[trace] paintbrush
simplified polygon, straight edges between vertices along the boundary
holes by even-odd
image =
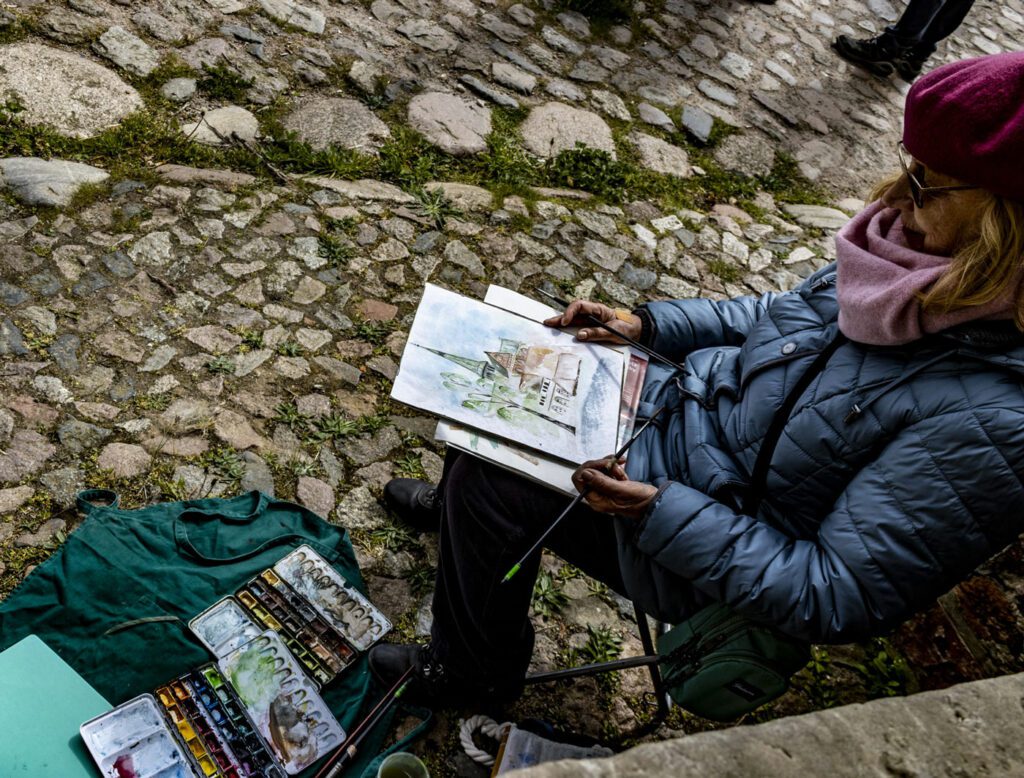
[[[540,548],[544,541],[559,524],[587,495],[591,491],[588,486],[580,492],[531,547],[509,570],[500,583],[508,582],[519,570],[524,562],[535,552]],[[664,409],[664,405],[655,410],[651,416],[642,424],[614,455],[607,467],[613,466],[628,450],[641,434],[658,416]]]
[[[665,364],[677,370],[687,373],[686,369],[681,365],[671,360],[650,348],[616,330],[596,317],[590,314],[585,314],[584,318],[591,324],[605,330],[614,335],[632,347]],[[545,296],[555,303],[567,308],[571,303],[538,287],[537,292]]]
[[[331,755],[314,778],[337,778],[345,768],[357,755],[360,742],[373,728],[404,693],[411,682],[415,666],[411,666],[388,691],[382,699],[356,727],[341,746]]]

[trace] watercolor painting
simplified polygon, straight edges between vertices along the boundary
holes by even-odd
[[[604,346],[579,343],[569,334],[428,284],[413,323],[392,392],[394,399],[540,451],[549,456],[575,463],[607,455],[615,450],[617,433],[614,421],[618,418],[625,356]]]
[[[320,696],[316,687],[302,671],[277,633],[269,629],[259,637],[219,661],[220,670],[233,686],[265,741],[270,745],[288,774],[297,774],[343,742],[345,733]]]
[[[274,569],[279,576],[301,595],[307,599],[321,616],[325,619],[359,651],[365,651],[387,633],[392,626],[386,617],[355,589],[325,560],[308,545],[302,545],[275,564]]]

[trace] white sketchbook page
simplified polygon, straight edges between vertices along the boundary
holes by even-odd
[[[598,345],[576,343],[572,336],[491,306],[428,284],[411,329],[391,395],[396,400],[575,464],[614,451],[617,429],[601,421],[618,417],[625,361],[621,353]]]
[[[439,420],[435,434],[435,439],[455,448],[515,472],[569,496],[576,496],[576,490],[572,483],[573,467],[547,458],[535,452],[486,435],[476,430]]]

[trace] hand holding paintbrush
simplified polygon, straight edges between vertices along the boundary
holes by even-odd
[[[525,554],[512,566],[500,582],[504,583],[512,579],[529,557],[540,549],[546,539],[569,513],[585,499],[597,510],[627,515],[646,506],[657,490],[651,485],[630,481],[622,465],[626,452],[663,411],[664,405],[657,408],[611,458],[586,462],[573,474],[573,481],[580,492],[548,527]]]
[[[654,359],[686,374],[686,368],[639,342],[642,332],[642,323],[638,316],[622,309],[617,309],[595,302],[579,300],[569,302],[538,288],[537,292],[557,304],[564,306],[565,310],[562,314],[548,318],[543,323],[550,327],[585,327],[577,331],[576,339],[585,342],[607,342],[619,344],[627,344]]]

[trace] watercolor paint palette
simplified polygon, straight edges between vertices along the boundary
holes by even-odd
[[[302,545],[276,563],[273,570],[281,579],[303,598],[339,633],[360,652],[368,649],[385,635],[392,627],[391,622],[325,560],[308,545]]]
[[[220,657],[238,648],[261,634],[267,628],[255,622],[235,599],[229,596],[218,601],[190,621],[189,626],[192,631],[200,640],[216,657]]]
[[[197,775],[182,745],[173,734],[161,712],[158,703],[152,695],[145,694],[135,698],[102,715],[88,721],[80,727],[81,736],[104,778],[193,778]]]
[[[298,773],[344,741],[345,733],[275,632],[268,630],[226,656],[220,667],[209,663],[116,708],[82,725],[80,732],[104,778],[279,778]]]
[[[330,682],[356,658],[357,652],[314,608],[270,568],[249,581],[235,593],[235,597],[255,620],[277,633],[312,678],[322,685]]]
[[[263,739],[270,747],[278,761],[290,775],[298,773],[341,744],[345,738],[345,733],[318,693],[317,687],[306,675],[280,636],[274,630],[267,630],[259,637],[221,658],[218,663],[222,675],[231,684]]]

